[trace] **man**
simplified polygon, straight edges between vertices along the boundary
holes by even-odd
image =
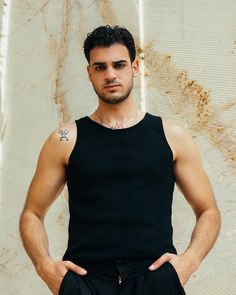
[[[189,134],[181,127],[169,120],[141,111],[135,104],[132,96],[133,78],[139,74],[139,65],[136,56],[134,40],[129,31],[122,27],[100,26],[88,35],[84,43],[84,52],[89,64],[87,68],[89,79],[98,97],[99,105],[94,113],[67,124],[53,132],[46,141],[40,153],[36,170],[28,192],[26,203],[20,219],[20,230],[23,243],[39,274],[53,294],[108,295],[118,294],[127,295],[145,295],[157,294],[164,295],[185,294],[184,286],[191,275],[198,267],[215,243],[220,227],[220,215],[210,183],[201,163],[198,147]],[[48,209],[63,189],[66,182],[69,193],[69,207],[70,213],[68,246],[62,261],[54,261],[49,254],[47,236],[44,225],[44,219]],[[172,241],[171,209],[173,189],[175,182],[191,206],[196,217],[196,224],[192,234],[190,243],[185,251],[178,255]]]

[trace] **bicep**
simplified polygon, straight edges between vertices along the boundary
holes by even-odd
[[[196,216],[198,216],[204,211],[216,205],[213,190],[211,184],[207,175],[202,165],[200,154],[199,150],[197,145],[190,135],[184,130],[181,130],[179,136],[179,142],[177,150],[177,158],[174,165],[174,171],[176,182],[179,189],[183,194],[195,212]]]
[[[64,187],[65,181],[65,168],[63,162],[63,148],[59,147],[55,145],[53,136],[46,141],[39,155],[38,161],[35,173],[31,182],[27,195],[24,211],[30,211],[35,214],[40,218],[44,218],[47,211],[50,206],[60,193]]]

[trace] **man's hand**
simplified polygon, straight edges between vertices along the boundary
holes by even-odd
[[[83,275],[87,274],[87,271],[83,268],[75,264],[70,261],[54,261],[50,259],[45,260],[40,266],[37,267],[37,271],[40,277],[44,280],[48,287],[54,295],[58,295],[61,284],[64,277],[68,270],[70,270],[78,274],[79,275]]]
[[[185,254],[179,255],[174,254],[170,253],[164,253],[159,259],[155,261],[149,266],[149,270],[151,270],[151,271],[156,269],[162,265],[167,262],[171,263],[175,269],[179,277],[180,282],[182,286],[184,286],[193,272],[198,268],[194,265],[191,260],[186,257]]]

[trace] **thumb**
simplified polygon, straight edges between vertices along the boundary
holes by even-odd
[[[83,275],[87,274],[87,270],[86,270],[78,265],[77,265],[70,261],[65,261],[65,264],[66,268],[80,275]]]
[[[165,263],[171,260],[173,256],[174,255],[170,253],[166,253],[164,254],[157,260],[149,266],[149,270],[154,270],[156,269]]]

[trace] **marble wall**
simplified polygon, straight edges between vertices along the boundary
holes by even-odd
[[[236,2],[232,0],[168,0],[118,0],[94,0],[42,0],[36,1],[22,0],[0,1],[0,17],[3,18],[5,4],[7,19],[7,35],[1,34],[1,42],[7,41],[7,52],[3,59],[6,66],[1,73],[1,78],[4,85],[4,93],[1,86],[1,127],[6,126],[1,133],[1,166],[0,233],[0,294],[26,294],[43,295],[50,294],[49,290],[38,277],[22,246],[19,236],[18,225],[19,216],[23,207],[27,190],[35,169],[39,152],[48,135],[60,124],[94,112],[97,106],[97,99],[87,78],[86,67],[82,46],[87,33],[100,24],[118,24],[126,26],[134,35],[140,60],[144,65],[143,71],[135,82],[134,93],[136,102],[144,110],[171,119],[188,130],[199,146],[203,164],[212,184],[222,215],[222,228],[216,245],[186,285],[187,295],[236,295],[235,275],[236,271],[236,229],[235,225],[236,205],[235,197],[236,191],[235,177],[236,173],[236,96],[236,33],[235,29],[236,11]],[[66,188],[50,209],[46,219],[51,254],[56,259],[60,259],[66,247],[68,217],[67,194]],[[175,187],[173,210],[174,238],[179,253],[187,246],[194,223],[193,213],[179,190]]]

